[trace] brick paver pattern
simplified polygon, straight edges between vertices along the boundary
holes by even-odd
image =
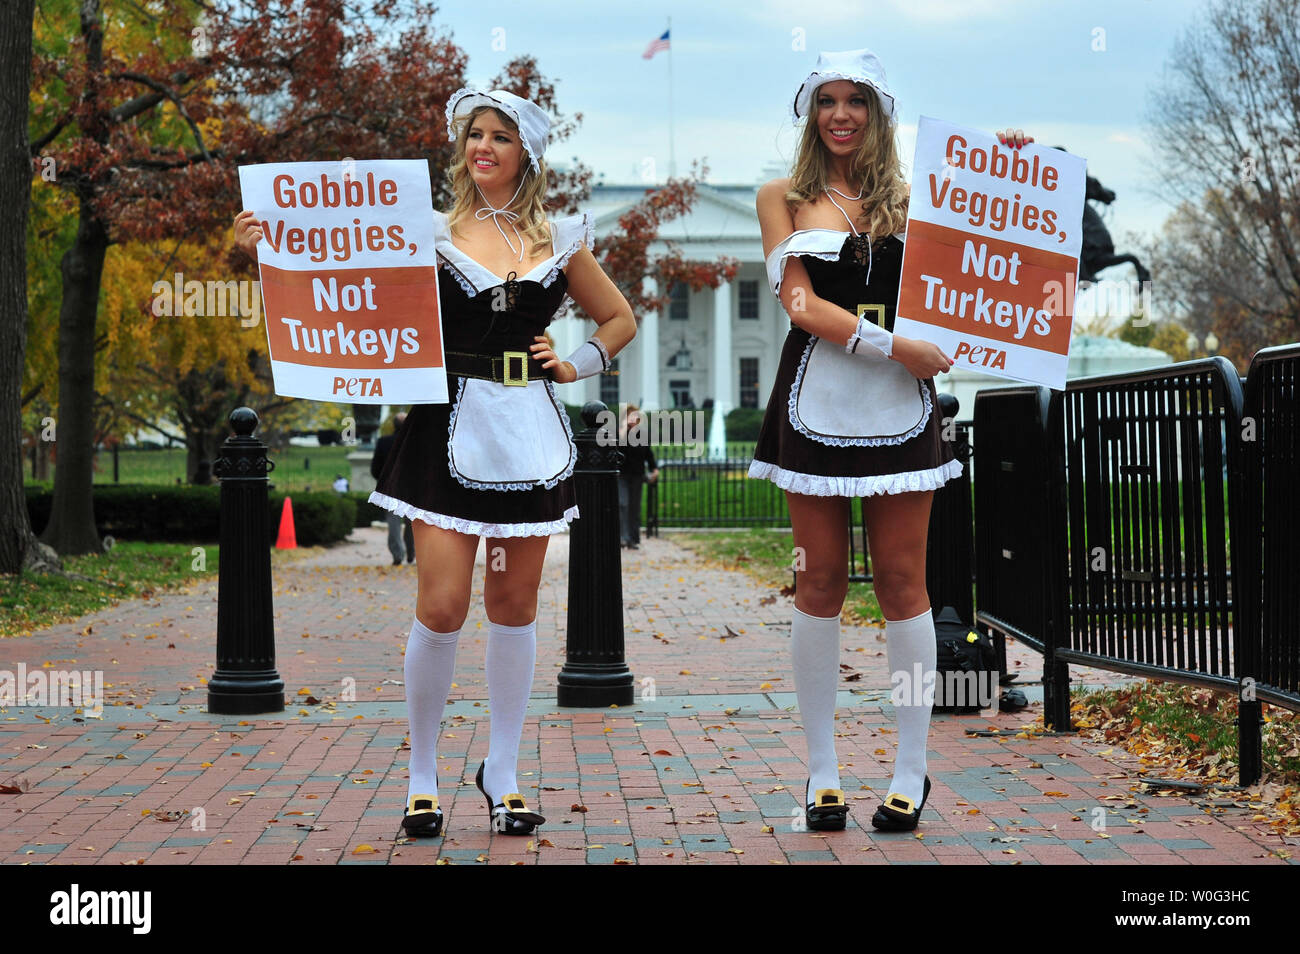
[[[706,565],[667,535],[622,553],[626,651],[639,699],[631,708],[559,709],[555,703],[555,675],[564,662],[568,535],[552,537],[539,599],[537,671],[519,758],[520,790],[549,819],[531,838],[493,834],[473,777],[488,744],[484,651],[488,632],[480,594],[488,555],[481,545],[472,606],[459,644],[458,667],[439,748],[440,794],[447,830],[436,839],[403,837],[399,825],[405,798],[408,756],[401,662],[415,600],[415,568],[390,566],[382,530],[366,528],[344,545],[275,560],[277,666],[286,683],[287,709],[281,715],[234,717],[208,715],[204,681],[215,669],[216,579],[150,600],[135,600],[0,646],[0,668],[103,670],[107,703],[99,720],[65,706],[0,710],[0,784],[22,790],[1,796],[0,862],[77,864],[521,864],[1052,863],[1121,864],[1286,863],[1287,846],[1247,811],[1194,794],[1159,794],[1136,781],[1142,766],[1122,749],[1086,743],[1076,736],[1025,735],[1041,706],[1012,714],[934,715],[927,754],[933,789],[917,833],[877,833],[869,824],[891,777],[895,737],[882,627],[844,625],[837,747],[850,814],[847,830],[833,834],[800,830],[805,751],[788,658],[792,599],[740,572]],[[1022,647],[1011,646],[1011,663],[1032,695],[1042,660]],[[1089,670],[1084,680],[1119,682],[1122,677]],[[971,736],[967,730],[1001,730],[1001,735]]]

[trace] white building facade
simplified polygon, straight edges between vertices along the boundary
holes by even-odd
[[[656,313],[638,315],[638,337],[616,357],[615,371],[556,388],[559,396],[570,405],[598,399],[610,406],[631,401],[644,409],[698,408],[713,405],[716,419],[737,407],[762,408],[766,404],[790,320],[768,287],[755,201],[757,186],[701,186],[690,215],[665,223],[649,254],[653,258],[667,250],[663,240],[676,244],[686,260],[710,262],[726,256],[740,261],[737,277],[717,288],[692,291],[683,285],[671,290],[670,304]],[[593,214],[597,236],[615,229],[620,215],[644,196],[646,186],[597,186],[584,208]],[[560,355],[569,353],[596,329],[593,322],[566,317],[550,327]]]

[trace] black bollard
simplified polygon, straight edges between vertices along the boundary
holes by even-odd
[[[557,703],[569,707],[602,707],[612,705],[630,705],[634,700],[633,677],[625,662],[622,596],[618,490],[618,469],[623,454],[615,443],[604,446],[597,440],[599,416],[609,410],[601,402],[587,402],[581,413],[587,428],[575,437],[578,453],[574,476],[579,515],[570,525],[569,573],[566,662],[557,679]],[[605,438],[614,438],[616,427],[606,428]]]
[[[220,482],[220,536],[216,671],[208,685],[208,712],[235,715],[284,712],[284,683],[276,670],[271,578],[267,473],[275,467],[266,455],[267,445],[251,435],[259,422],[254,410],[242,406],[232,412],[229,419],[236,436],[226,439],[213,469]]]

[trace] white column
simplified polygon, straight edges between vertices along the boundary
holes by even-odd
[[[660,368],[659,311],[648,311],[643,315],[636,339],[640,346],[641,406],[642,410],[658,410],[660,406]],[[647,278],[645,282],[646,296],[656,296],[658,292],[658,282],[652,278]]]
[[[732,408],[732,328],[731,289],[730,284],[724,283],[715,290],[714,297],[712,348],[712,385],[713,411],[709,439],[709,456],[717,460],[726,456],[725,441],[725,416]]]
[[[587,338],[582,333],[590,323],[572,316],[566,316],[551,323],[547,328],[555,342],[555,352],[562,360],[575,351]],[[581,405],[585,402],[586,380],[567,384],[556,385],[556,393],[565,403]]]

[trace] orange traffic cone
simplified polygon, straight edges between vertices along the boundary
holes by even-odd
[[[297,549],[294,521],[290,497],[285,497],[276,545],[276,549]]]

